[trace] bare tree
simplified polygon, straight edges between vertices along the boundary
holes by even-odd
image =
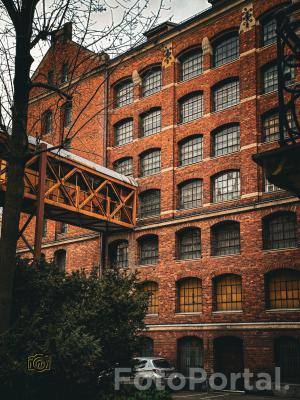
[[[149,29],[156,23],[161,11],[164,7],[163,0],[159,0],[154,13],[149,10],[150,0],[0,0],[0,98],[1,102],[0,129],[7,137],[8,149],[6,157],[8,162],[7,183],[3,213],[0,247],[0,333],[9,328],[13,280],[20,218],[24,188],[23,178],[26,161],[31,155],[28,144],[28,135],[35,132],[28,132],[28,110],[31,91],[39,89],[57,94],[56,108],[60,109],[61,103],[71,101],[78,86],[78,81],[85,76],[95,59],[95,54],[99,56],[105,52],[111,55],[117,55],[140,41],[142,32]],[[32,74],[33,68],[49,48],[55,32],[59,31],[68,21],[73,23],[75,41],[78,43],[78,51],[69,63],[71,67],[70,73],[72,78],[80,71],[76,84],[73,79],[69,79],[70,84],[62,89],[60,86]],[[74,122],[60,142],[59,146],[64,146],[68,139],[75,136],[86,122],[79,124],[80,117],[103,83],[102,81],[86,101],[86,105],[78,111]],[[88,120],[95,117],[104,110],[97,110],[94,115],[89,115]],[[109,21],[102,25],[101,20]],[[85,50],[90,49],[90,54]]]

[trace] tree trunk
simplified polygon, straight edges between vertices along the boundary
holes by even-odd
[[[29,93],[30,71],[32,60],[30,53],[31,24],[28,30],[28,20],[24,19],[16,29],[16,48],[15,65],[14,94],[12,116],[12,134],[9,142],[10,150],[8,164],[7,187],[5,197],[5,202],[3,212],[0,248],[0,334],[8,329],[10,324],[10,317],[12,301],[12,294],[16,257],[17,243],[18,239],[20,216],[23,199],[24,185],[24,168],[27,149],[27,120]]]

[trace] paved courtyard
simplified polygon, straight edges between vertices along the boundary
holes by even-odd
[[[175,400],[213,400],[270,400],[271,398],[276,399],[281,399],[276,397],[265,396],[249,395],[241,393],[232,393],[222,392],[206,393],[184,392],[180,392],[173,394],[172,398]],[[293,398],[288,398],[284,397],[283,400],[291,400],[300,399],[295,397]]]

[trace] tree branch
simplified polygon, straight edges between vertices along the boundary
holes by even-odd
[[[15,25],[17,17],[17,10],[13,1],[11,0],[2,0],[2,2],[6,9],[14,25]]]
[[[72,96],[66,93],[60,89],[56,86],[45,83],[39,82],[31,82],[30,85],[30,90],[34,88],[43,88],[54,92],[64,97],[68,100],[70,101],[72,100]]]

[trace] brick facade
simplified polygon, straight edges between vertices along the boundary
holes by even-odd
[[[140,219],[134,232],[113,235],[108,238],[108,245],[119,240],[128,240],[128,265],[138,271],[141,282],[155,282],[158,286],[158,313],[146,317],[148,329],[146,336],[152,338],[154,354],[165,356],[180,367],[180,340],[185,337],[196,337],[202,340],[204,365],[210,373],[217,368],[216,339],[225,336],[242,338],[243,365],[254,372],[271,371],[275,364],[275,344],[278,337],[291,337],[300,339],[299,308],[269,309],[266,298],[268,273],[275,270],[290,269],[300,272],[300,251],[298,246],[266,251],[263,245],[263,223],[265,217],[277,212],[290,212],[296,214],[299,235],[300,213],[299,200],[283,190],[266,193],[263,173],[251,158],[252,154],[275,147],[277,142],[263,143],[262,116],[277,105],[277,91],[263,94],[262,70],[265,65],[276,58],[276,44],[262,45],[262,22],[265,15],[283,2],[278,0],[248,2],[236,0],[232,1],[214,2],[213,8],[148,40],[137,49],[132,49],[120,58],[111,60],[108,65],[108,107],[107,132],[101,122],[87,126],[74,141],[74,152],[101,164],[106,157],[108,167],[114,169],[116,161],[131,156],[133,161],[133,176],[137,181],[139,194],[151,189],[160,190],[160,215]],[[67,245],[55,241],[52,227],[44,243],[54,241],[45,251],[46,257],[51,257],[55,246],[67,248],[67,269],[79,268],[84,263],[88,268],[99,260],[100,238],[92,238],[71,244],[73,240],[85,239],[77,228],[71,228],[67,235],[70,241]],[[215,298],[215,278],[225,274],[240,275],[242,283],[242,309],[233,311],[217,311],[214,306]],[[236,221],[240,226],[240,253],[224,256],[213,256],[213,228],[223,221]],[[177,283],[187,277],[200,278],[202,285],[202,312],[180,313],[176,305],[178,296]],[[234,200],[216,203],[212,196],[213,177],[227,170],[240,171],[240,196]],[[212,150],[213,134],[218,128],[232,123],[240,125],[240,150],[226,155],[214,157]],[[201,233],[201,259],[177,260],[177,234],[183,228],[197,227]],[[229,78],[238,78],[240,97],[239,103],[222,111],[213,111],[213,90]],[[214,47],[221,36],[228,32],[237,32],[239,36],[239,57],[218,67],[213,66]],[[182,210],[178,208],[179,184],[192,179],[202,179],[202,205],[197,208]],[[179,145],[183,139],[196,134],[202,135],[203,154],[202,161],[179,167]],[[203,53],[203,72],[185,82],[180,79],[181,56],[186,50],[201,48]],[[180,100],[192,92],[201,92],[203,96],[203,116],[187,123],[180,123]],[[139,240],[145,235],[157,235],[158,243],[158,262],[153,265],[139,265]],[[157,66],[162,68],[162,88],[156,93],[143,98],[141,81],[145,70]],[[162,125],[160,132],[141,138],[141,117],[146,111],[161,107]],[[141,177],[141,155],[152,149],[161,149],[161,169],[159,173]],[[121,107],[115,107],[116,86],[125,79],[133,79],[133,102]],[[115,146],[115,125],[129,118],[133,119],[133,138],[126,144]],[[99,73],[84,81],[77,91],[80,95],[103,79],[104,73],[101,69]],[[48,108],[49,97],[32,102],[31,113]],[[93,113],[104,101],[104,91],[99,91],[99,99],[90,105],[87,112]],[[93,156],[76,149],[75,140],[80,148],[98,155]],[[251,15],[245,14],[245,6]],[[107,148],[103,150],[103,143],[107,143]]]

